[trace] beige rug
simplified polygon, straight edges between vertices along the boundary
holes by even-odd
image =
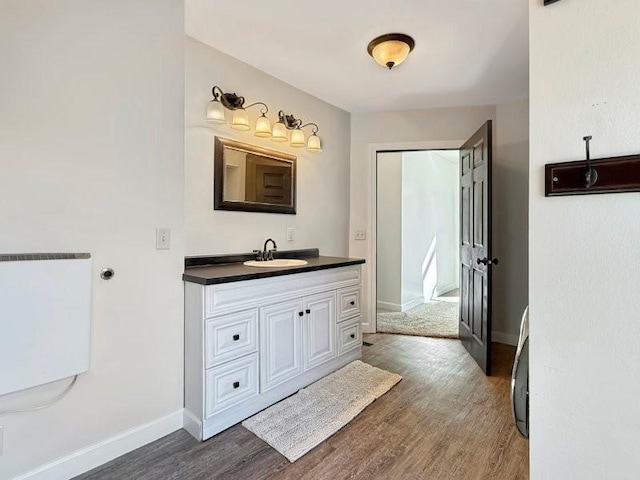
[[[433,300],[413,308],[405,312],[379,311],[377,315],[377,331],[381,332],[431,337],[452,338],[458,338],[459,303],[455,301],[449,301]]]
[[[292,462],[299,458],[347,424],[376,399],[383,395],[403,378],[399,375],[388,372],[356,360],[339,370],[323,378],[295,394],[242,422],[243,426],[265,441]]]

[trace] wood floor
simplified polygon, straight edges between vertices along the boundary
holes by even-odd
[[[514,348],[494,343],[494,377],[485,377],[465,352],[459,341],[372,333],[364,339],[374,345],[363,347],[363,361],[402,375],[404,379],[384,396],[377,400],[347,426],[293,464],[264,442],[238,424],[202,444],[181,430],[79,477],[84,480],[111,479],[146,479],[150,480],[183,479],[195,480],[204,479],[305,479],[322,480],[363,479],[486,479],[511,480],[528,478],[528,442],[519,436],[511,419],[508,388]]]

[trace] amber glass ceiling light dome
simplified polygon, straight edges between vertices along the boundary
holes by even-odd
[[[369,44],[367,48],[368,53],[372,56],[379,65],[386,67],[390,69],[402,63],[413,49],[415,45],[415,41],[410,36],[399,33],[392,33],[380,36],[372,40]]]

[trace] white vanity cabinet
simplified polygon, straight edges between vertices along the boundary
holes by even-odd
[[[204,440],[273,404],[360,357],[362,344],[360,307],[361,283],[360,264],[314,271],[209,285],[185,281],[185,403],[184,426],[195,437]]]

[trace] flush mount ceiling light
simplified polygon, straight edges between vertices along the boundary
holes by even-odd
[[[212,91],[213,98],[207,106],[206,118],[207,122],[223,124],[227,122],[225,109],[233,112],[231,127],[235,129],[247,131],[251,129],[249,117],[246,110],[257,105],[262,105],[261,116],[256,120],[254,132],[256,136],[269,138],[277,142],[289,142],[288,130],[292,130],[290,143],[291,147],[306,147],[309,152],[322,152],[320,138],[316,135],[319,129],[316,123],[309,123],[303,124],[302,120],[296,118],[292,115],[285,115],[283,111],[278,112],[278,122],[271,126],[271,122],[266,116],[269,110],[267,105],[262,102],[256,102],[246,106],[244,97],[231,93],[225,93],[217,86],[213,86]],[[312,127],[312,135],[306,140],[302,129],[306,127]]]
[[[371,41],[367,48],[368,53],[373,57],[378,64],[389,69],[402,63],[414,48],[415,42],[411,37],[405,34],[397,33],[392,33],[379,36]]]

